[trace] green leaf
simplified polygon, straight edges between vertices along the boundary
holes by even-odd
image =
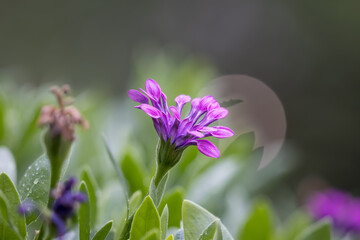
[[[216,231],[217,233],[218,225],[218,220],[213,221],[206,229],[205,229],[201,235],[200,234],[199,240],[213,240],[215,237]]]
[[[168,221],[169,211],[167,205],[166,205],[162,212],[161,217],[161,221],[160,219],[161,225],[161,240],[165,240],[166,238],[168,226]]]
[[[127,217],[131,216],[129,214],[130,209],[129,204],[129,185],[124,176],[124,174],[116,162],[114,155],[113,155],[107,142],[106,141],[105,137],[103,135],[103,138],[104,144],[110,160],[116,172],[116,173],[121,185],[122,185],[124,190],[123,192],[126,200],[127,208]]]
[[[326,220],[322,220],[312,225],[301,232],[297,238],[296,236],[296,240],[320,240],[318,239],[325,240],[331,240],[331,225],[330,221]]]
[[[11,221],[8,214],[8,201],[6,197],[3,193],[4,192],[0,191],[0,218],[2,218],[6,223],[10,223]]]
[[[5,172],[10,178],[13,182],[16,182],[17,181],[16,164],[15,160],[12,154],[8,148],[4,147],[0,147],[0,173],[3,172]]]
[[[120,229],[119,227],[119,230],[120,234],[118,239],[121,240],[128,240],[130,237],[130,233],[134,217],[134,215],[132,215],[128,218],[126,218],[124,224],[123,223]]]
[[[160,217],[154,204],[150,196],[147,196],[144,200],[139,208],[135,214],[130,233],[130,240],[139,240],[149,232],[154,230],[154,229],[159,231],[160,233]]]
[[[130,215],[132,215],[136,211],[140,204],[142,200],[142,192],[139,190],[134,193],[133,194],[130,198],[129,201],[130,211]]]
[[[155,181],[153,177],[150,184],[149,193],[154,202],[155,206],[159,206],[163,197],[165,191],[167,180],[168,182],[169,175],[167,172],[166,174],[161,180],[157,187],[155,185]]]
[[[237,105],[237,104],[242,102],[244,100],[236,99],[229,99],[231,100],[221,102],[220,105],[221,107],[226,108],[227,108]]]
[[[25,238],[26,234],[26,230],[25,217],[18,214],[18,208],[20,204],[21,204],[19,195],[14,185],[9,177],[9,176],[4,173],[0,173],[0,189],[5,196],[6,196],[8,205],[8,216],[12,221],[12,223],[21,237]],[[4,223],[0,223],[1,226]],[[2,228],[0,225],[0,229]]]
[[[85,182],[81,181],[80,187],[80,191],[86,196],[87,200],[87,202],[81,204],[79,208],[78,220],[79,222],[79,239],[82,240],[89,240],[90,238],[90,200],[89,196],[88,189]]]
[[[182,207],[184,191],[182,188],[178,187],[178,188],[173,189],[170,193],[165,196],[159,207],[159,209],[160,213],[164,209],[165,205],[167,205],[169,209],[169,217],[168,226],[171,227],[175,227],[180,228],[180,223],[182,219]]]
[[[161,239],[159,237],[160,233],[159,235],[159,230],[155,229],[152,230],[145,235],[145,236],[140,239],[143,240],[157,240]]]
[[[279,240],[294,240],[299,234],[299,233],[311,224],[311,220],[310,216],[306,213],[302,211],[298,211],[293,214],[287,219],[284,227],[277,232],[276,239]]]
[[[110,231],[112,227],[113,221],[110,221],[108,222],[101,227],[97,232],[92,239],[93,240],[105,240]]]
[[[213,221],[218,220],[219,222],[221,234],[220,236],[222,235],[221,239],[227,240],[228,238],[229,240],[233,239],[223,224],[219,220],[219,219],[205,209],[198,205],[188,200],[184,200],[182,208],[182,215],[184,230],[185,239],[199,239],[200,236],[204,231]]]
[[[168,235],[168,239],[167,237],[166,240],[174,240],[174,237],[172,233],[169,237]]]
[[[96,194],[97,190],[97,184],[95,178],[92,173],[90,168],[88,167],[86,167],[83,171],[81,175],[81,180],[83,180],[86,184],[88,191],[89,195],[90,209],[90,218],[91,226],[94,226],[96,222],[97,210],[97,198]]]
[[[272,232],[272,219],[269,207],[267,203],[260,201],[262,202],[257,202],[253,208],[247,221],[246,222],[244,227],[238,238],[240,240],[268,240],[271,238]]]
[[[41,209],[46,208],[49,199],[50,185],[50,164],[45,154],[37,159],[33,164],[29,166],[19,183],[19,187],[18,187],[22,202],[28,200],[34,203]],[[40,213],[36,211],[33,211],[26,216],[26,224],[28,225],[38,217]]]
[[[221,155],[223,159],[224,158],[228,156],[234,155],[240,161],[241,161],[251,155],[253,152],[255,141],[255,136],[254,132],[250,132],[241,135],[236,138],[225,150]]]
[[[143,172],[138,164],[130,153],[126,153],[128,154],[125,154],[120,163],[122,171],[127,181],[129,186],[129,190],[131,194],[138,190],[141,190],[144,195],[146,194],[146,187],[144,183],[144,179]]]

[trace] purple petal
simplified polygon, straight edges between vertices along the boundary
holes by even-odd
[[[78,202],[86,202],[87,200],[87,199],[86,195],[82,194],[84,193],[78,192],[72,195],[73,199],[74,200]]]
[[[197,140],[197,146],[200,152],[209,157],[215,158],[219,158],[220,156],[220,152],[218,148],[211,142],[210,141],[201,139],[202,140]]]
[[[210,95],[206,95],[208,96],[204,96],[201,100],[199,105],[199,109],[205,111],[207,110],[209,105],[215,103],[216,101],[214,97]]]
[[[216,119],[216,120],[225,118],[228,114],[228,110],[225,108],[219,107],[221,108],[218,108],[214,109],[209,112],[208,113],[207,118],[210,119]]]
[[[172,106],[170,106],[170,110],[173,114],[174,117],[179,121],[181,121],[181,118],[180,113],[176,107]]]
[[[212,136],[216,137],[217,138],[225,138],[232,137],[234,134],[233,130],[227,127],[223,126],[213,126],[215,127],[211,127],[216,130],[211,132],[210,132]]]
[[[152,118],[160,118],[161,116],[161,112],[156,108],[150,105],[146,104],[141,104],[140,106],[136,106],[136,108],[140,108],[141,109],[148,115]]]
[[[188,131],[188,133],[196,137],[201,138],[202,138],[206,136],[202,133],[198,131]]]
[[[178,106],[179,111],[181,111],[183,107],[186,103],[191,101],[191,97],[186,95],[180,95],[175,98],[175,102],[177,103],[177,108]]]
[[[207,111],[210,111],[217,108],[220,108],[220,104],[216,101],[208,105]]]
[[[140,92],[136,90],[132,89],[128,91],[128,95],[133,101],[141,103],[146,104],[149,102],[147,97],[143,94]]]
[[[51,216],[51,221],[55,226],[57,230],[57,235],[59,236],[63,236],[66,232],[67,228],[66,230],[66,225],[64,221],[55,213],[54,212]]]
[[[160,87],[158,83],[155,81],[151,79],[148,79],[145,84],[145,88],[148,94],[152,96],[156,101],[159,101],[161,96],[161,92],[162,92]]]

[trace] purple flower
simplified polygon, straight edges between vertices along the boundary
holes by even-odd
[[[331,219],[333,223],[335,229],[342,232],[353,232],[360,233],[360,200],[353,197],[346,193],[342,192],[338,190],[331,189],[320,193],[317,193],[310,197],[308,201],[307,206],[309,213],[317,220],[327,217]]]
[[[36,207],[32,201],[26,200],[25,201],[21,203],[18,207],[18,211],[20,215],[24,215],[36,209]]]
[[[218,138],[225,138],[233,136],[234,132],[230,128],[223,126],[208,126],[218,120],[226,117],[228,113],[227,109],[221,107],[214,97],[209,95],[202,98],[194,98],[192,101],[190,96],[184,95],[180,95],[175,98],[176,106],[172,106],[168,107],[167,102],[167,98],[156,81],[150,79],[146,81],[145,90],[140,88],[140,91],[134,90],[129,90],[128,95],[133,100],[141,104],[135,107],[142,110],[153,119],[155,129],[161,140],[165,143],[172,146],[174,151],[182,152],[187,146],[196,145],[201,153],[212,158],[220,158],[220,151],[213,143],[203,138],[211,136]],[[191,101],[191,110],[187,115],[183,117],[183,106]],[[151,104],[148,103],[150,99]]]
[[[54,199],[53,205],[52,206],[51,221],[57,229],[57,235],[60,236],[64,235],[66,232],[66,220],[73,216],[76,208],[77,204],[86,201],[86,196],[80,192],[73,192],[72,189],[76,182],[75,178],[70,178],[64,183],[59,183],[56,189],[53,190],[51,194]]]

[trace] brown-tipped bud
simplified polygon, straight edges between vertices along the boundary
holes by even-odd
[[[74,102],[70,99],[64,98],[64,95],[70,92],[70,87],[67,85],[65,85],[61,88],[56,86],[51,88],[51,92],[56,96],[59,106],[59,108],[54,107],[56,106],[47,105],[42,108],[40,116],[37,123],[41,126],[49,126],[49,132],[52,137],[55,137],[59,135],[63,138],[69,141],[73,141],[75,138],[74,133],[75,129],[75,125],[81,125],[86,130],[89,126],[88,122],[82,117],[80,112],[73,106],[66,106]]]
[[[44,136],[44,141],[48,158],[49,158],[51,165],[51,187],[53,188],[59,179],[63,164],[67,158],[72,144],[75,138],[75,126],[80,125],[86,130],[89,126],[88,122],[84,119],[79,111],[73,106],[68,106],[69,102],[64,96],[70,92],[70,88],[67,84],[62,87],[52,87],[51,91],[55,96],[59,105],[58,107],[47,105],[42,108],[38,121],[39,126],[48,126],[48,129]]]

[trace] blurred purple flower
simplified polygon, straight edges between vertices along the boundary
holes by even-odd
[[[64,235],[66,232],[66,220],[74,215],[75,209],[78,203],[84,202],[86,201],[86,197],[83,193],[79,192],[73,192],[72,189],[76,182],[75,178],[70,178],[64,183],[59,183],[57,187],[53,190],[51,194],[54,199],[53,205],[52,206],[51,221],[57,229],[57,235],[60,236]]]
[[[79,192],[73,192],[72,189],[76,182],[75,178],[69,178],[66,182],[62,183],[58,183],[57,188],[53,189],[51,193],[52,198],[54,199],[49,217],[52,225],[56,228],[58,237],[62,236],[66,233],[67,229],[66,224],[67,220],[74,215],[77,204],[86,201],[86,197],[83,193]],[[30,201],[24,201],[18,208],[19,214],[24,215],[35,210],[42,211],[34,202]],[[46,216],[46,214],[43,215]]]
[[[323,192],[312,195],[309,199],[307,204],[307,208],[310,214],[317,220],[321,219],[326,217],[332,220],[335,229],[342,232],[351,232],[360,233],[360,200],[355,198],[348,194],[334,189],[330,189]]]
[[[172,106],[168,107],[167,102],[167,98],[156,81],[150,79],[146,81],[145,90],[140,88],[140,91],[134,90],[129,90],[128,95],[133,100],[141,104],[135,107],[141,109],[153,119],[154,126],[160,138],[164,141],[175,147],[175,150],[182,150],[191,145],[196,145],[201,153],[209,157],[220,158],[220,152],[216,146],[211,142],[202,138],[212,136],[218,138],[227,138],[233,136],[234,132],[230,128],[223,126],[217,126],[209,127],[210,124],[218,120],[226,117],[228,113],[227,109],[221,107],[214,97],[209,95],[202,98],[196,98],[192,100],[190,96],[184,95],[180,95],[175,98],[176,106]],[[182,117],[182,112],[184,105],[191,100],[191,110],[186,117]],[[150,98],[151,105],[148,103]]]

